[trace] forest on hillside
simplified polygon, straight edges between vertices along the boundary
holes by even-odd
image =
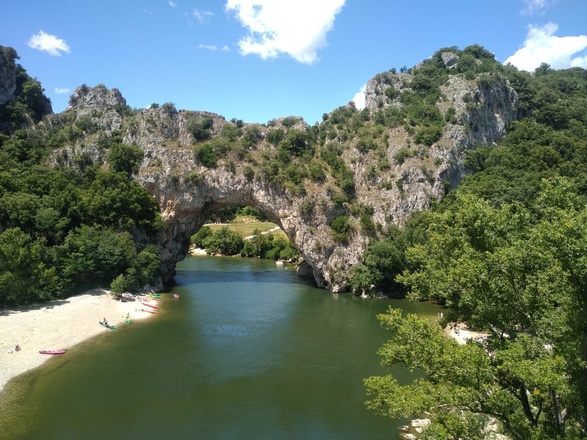
[[[140,161],[142,152],[135,147],[124,145],[116,135],[104,140],[108,150],[108,168],[92,165],[82,166],[78,169],[68,168],[57,169],[46,164],[50,153],[60,144],[64,136],[73,137],[79,126],[68,126],[66,130],[45,132],[31,128],[46,114],[48,101],[38,80],[30,77],[22,66],[16,64],[17,54],[13,49],[0,46],[0,57],[4,58],[3,68],[17,67],[16,90],[12,99],[0,107],[0,305],[16,305],[67,297],[79,290],[98,285],[110,286],[117,292],[132,290],[157,281],[160,269],[159,251],[150,239],[160,227],[160,215],[154,199],[130,176]]]
[[[368,406],[380,414],[398,418],[431,414],[432,421],[422,438],[483,438],[484,425],[493,420],[503,432],[516,439],[585,438],[587,430],[587,74],[583,68],[555,70],[544,64],[530,74],[498,63],[490,52],[477,45],[462,49],[446,48],[407,72],[413,76],[410,91],[384,90],[379,108],[360,110],[349,104],[324,115],[322,122],[304,130],[293,116],[280,122],[291,130],[274,129],[266,141],[278,147],[275,158],[263,154],[244,171],[251,179],[258,175],[291,193],[303,193],[307,185],[325,181],[328,173],[334,183],[327,189],[333,200],[349,211],[330,223],[337,241],[349,240],[349,216],[354,216],[372,239],[361,263],[352,268],[351,287],[356,291],[384,292],[420,300],[433,300],[446,307],[443,322],[462,321],[487,334],[484,341],[460,346],[443,336],[441,326],[414,316],[402,316],[392,310],[379,318],[392,337],[380,352],[386,365],[403,364],[426,373],[411,385],[400,385],[390,376],[367,378]],[[132,290],[158,279],[161,259],[153,238],[161,227],[160,213],[152,197],[132,177],[143,158],[140,148],[123,143],[119,132],[103,137],[89,119],[56,128],[36,125],[46,115],[48,101],[38,80],[29,77],[13,49],[0,47],[4,68],[17,66],[17,90],[12,99],[0,106],[0,305],[15,305],[66,297],[89,285],[110,285],[114,291]],[[341,158],[345,139],[355,139],[357,149],[380,158],[370,166],[374,176],[389,173],[390,163],[381,152],[389,127],[402,127],[413,139],[414,147],[401,150],[393,160],[399,163],[434,144],[455,113],[441,114],[434,104],[440,97],[440,87],[452,74],[482,82],[507,81],[519,95],[518,116],[499,145],[477,145],[467,153],[468,176],[429,211],[413,213],[403,226],[381,230],[372,220],[372,211],[356,197],[354,174]],[[221,156],[247,160],[249,147],[260,140],[258,127],[227,121],[220,137],[211,138],[208,121],[193,124],[194,156],[205,166],[214,167]],[[51,153],[88,133],[94,133],[107,154],[105,166],[80,156],[75,167],[49,166]],[[448,70],[441,60],[446,51],[460,55],[458,67]],[[119,108],[121,114],[132,115],[134,109]],[[395,68],[380,75],[395,75]],[[383,105],[395,99],[397,106]],[[312,212],[311,201],[303,209]]]

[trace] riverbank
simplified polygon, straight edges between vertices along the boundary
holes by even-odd
[[[105,289],[94,289],[83,294],[66,299],[42,304],[11,309],[0,309],[0,393],[9,380],[41,365],[52,356],[40,354],[38,350],[66,350],[99,334],[113,331],[99,324],[105,317],[110,325],[119,325],[126,322],[127,313],[131,321],[154,316],[150,313],[141,311],[142,305],[137,301],[123,302],[113,299]],[[20,351],[14,350],[18,344]]]
[[[462,323],[450,323],[445,329],[445,335],[454,339],[460,344],[465,344],[469,340],[475,340],[487,336],[487,333],[476,331],[469,328],[466,324]]]

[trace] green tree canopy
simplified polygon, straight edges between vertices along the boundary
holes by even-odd
[[[516,205],[505,205],[496,209],[484,201],[467,195],[459,197],[452,210],[435,214],[430,224],[428,241],[408,250],[407,257],[417,269],[405,272],[397,279],[411,287],[411,296],[420,299],[435,299],[448,305],[448,320],[463,321],[489,335],[486,343],[459,346],[443,337],[439,324],[415,317],[404,318],[395,310],[379,318],[386,327],[393,331],[392,339],[380,351],[386,365],[401,363],[424,372],[424,377],[404,388],[390,378],[370,378],[366,382],[371,398],[369,405],[378,412],[413,418],[429,411],[436,416],[435,422],[452,435],[465,436],[471,421],[482,424],[488,416],[498,419],[504,432],[517,439],[578,437],[586,435],[587,381],[585,344],[587,340],[587,259],[587,210],[573,191],[568,180],[543,181],[542,191],[531,209]]]

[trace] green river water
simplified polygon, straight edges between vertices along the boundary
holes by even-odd
[[[272,261],[232,258],[192,257],[178,264],[175,287],[169,292],[181,294],[179,301],[164,292],[159,314],[151,319],[126,325],[75,348],[11,382],[0,397],[0,439],[142,439],[337,439],[398,439],[398,426],[403,423],[374,415],[365,408],[364,377],[392,372],[399,380],[410,380],[407,371],[383,369],[376,351],[389,336],[379,325],[375,315],[384,312],[389,305],[434,317],[438,310],[432,305],[389,300],[364,300],[348,294],[335,295],[303,283],[292,268],[276,267]]]

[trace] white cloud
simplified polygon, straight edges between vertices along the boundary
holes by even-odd
[[[192,16],[201,24],[209,20],[214,14],[215,13],[206,10],[194,9],[192,12]]]
[[[54,91],[57,94],[68,94],[72,91],[68,88],[55,88]]]
[[[224,45],[221,50],[225,52],[229,52],[230,50],[230,48],[226,45]]]
[[[587,55],[585,55],[585,56],[573,58],[571,62],[571,67],[581,67],[587,69]]]
[[[521,70],[529,71],[533,71],[543,63],[548,63],[553,69],[559,69],[573,67],[587,67],[587,55],[581,54],[587,47],[587,35],[560,37],[554,35],[559,26],[553,23],[549,23],[542,27],[530,25],[523,47],[505,61],[506,64],[510,63]]]
[[[213,45],[198,44],[200,45],[196,46],[201,49],[207,49],[205,50],[215,51],[217,50],[217,46]]]
[[[554,0],[523,0],[526,6],[522,11],[522,15],[531,15],[540,12],[549,7],[556,1]]]
[[[168,3],[170,7],[176,7],[177,5],[177,3],[176,2],[172,0],[168,0]]]
[[[318,60],[317,50],[327,46],[327,33],[332,30],[336,16],[344,5],[345,0],[226,0],[225,11],[235,14],[242,26],[249,30],[249,35],[240,39],[238,43],[242,55],[256,54],[265,59],[275,58],[284,52],[300,63],[311,64]]]
[[[354,102],[355,106],[358,110],[361,110],[365,108],[365,93],[366,85],[363,85],[360,89],[360,91],[355,94],[352,100]]]
[[[70,48],[64,40],[52,35],[46,33],[41,29],[37,34],[33,35],[29,40],[28,45],[31,48],[46,52],[54,56],[61,56],[61,52],[70,53]]]

